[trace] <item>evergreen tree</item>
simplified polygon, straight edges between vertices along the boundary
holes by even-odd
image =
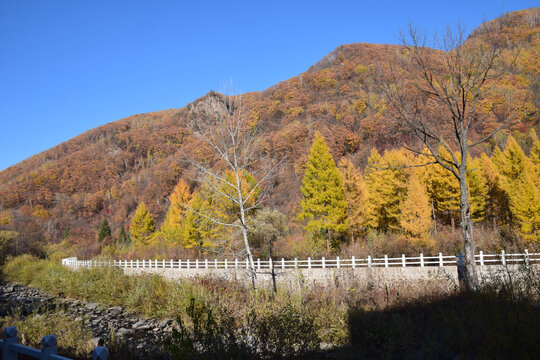
[[[441,166],[436,164],[426,166],[424,172],[424,181],[426,185],[427,192],[434,208],[436,219],[444,219],[450,223],[455,230],[455,220],[459,215],[460,208],[459,203],[459,196],[460,192],[458,180],[447,170]],[[450,154],[441,147],[439,149],[441,159],[449,158]]]
[[[348,206],[348,228],[351,238],[351,242],[354,243],[356,238],[362,234],[365,226],[366,205],[367,193],[365,182],[359,170],[355,168],[351,161],[344,157],[339,164],[339,169],[342,175],[343,185],[346,199]]]
[[[535,184],[533,178],[533,173],[532,169],[527,169],[527,171],[523,174],[515,191],[510,197],[510,208],[514,217],[517,221],[519,227],[519,231],[522,238],[527,241],[540,241],[540,190]]]
[[[223,228],[212,221],[208,219],[219,219],[220,217],[217,213],[214,199],[207,194],[204,198],[198,193],[192,197],[181,226],[182,244],[185,248],[197,248],[200,257],[203,250],[214,246],[214,241],[216,237],[223,233]]]
[[[111,235],[111,230],[108,221],[105,219],[103,219],[102,223],[101,223],[97,233],[98,237],[98,241],[101,242],[108,237],[112,236]]]
[[[512,225],[517,226],[521,236],[525,240],[534,241],[538,240],[538,234],[540,227],[540,192],[537,183],[535,168],[533,161],[527,157],[522,149],[512,136],[509,136],[503,153],[497,157],[497,162],[498,168],[501,174],[501,184],[508,198]],[[533,148],[530,152],[534,152],[534,143]]]
[[[540,225],[540,192],[536,184],[536,177],[535,168],[532,160],[527,157],[522,149],[511,135],[507,141],[503,155],[500,159],[498,164],[502,177],[502,185],[509,199],[509,206],[512,217],[512,223],[517,226],[521,236],[525,240],[534,241],[538,240]]]
[[[170,205],[165,220],[161,226],[160,232],[164,239],[170,241],[180,242],[182,235],[182,222],[189,203],[192,197],[188,186],[181,178],[169,197]]]
[[[467,162],[468,173],[467,178],[470,194],[469,199],[471,204],[470,209],[471,215],[471,219],[476,222],[484,221],[485,217],[485,211],[486,199],[488,188],[483,177],[480,169],[481,167],[481,162],[479,158],[472,159],[470,156]]]
[[[407,195],[405,199],[401,204],[401,216],[400,223],[408,238],[414,245],[420,245],[428,247],[432,245],[432,241],[428,233],[433,226],[433,222],[431,216],[431,208],[426,190],[417,172],[413,172],[413,174],[410,178],[407,188]]]
[[[394,150],[386,152],[382,158],[375,148],[374,148],[368,160],[368,165],[366,170],[367,203],[366,220],[366,224],[371,228],[386,232],[389,231],[399,231],[401,228],[399,219],[400,217],[400,202],[406,195],[409,170],[405,168],[409,161],[401,150]]]
[[[497,167],[489,157],[484,152],[481,156],[480,161],[481,174],[487,189],[486,193],[485,208],[485,213],[486,219],[494,225],[501,225],[510,223],[511,219],[508,196],[503,187],[501,176]]]
[[[532,147],[530,151],[530,156],[529,156],[533,166],[534,170],[534,178],[536,186],[540,188],[540,140],[534,130],[531,130],[531,136],[533,140],[533,144]]]
[[[141,202],[137,208],[132,220],[130,227],[130,231],[131,237],[135,242],[140,243],[146,244],[153,238],[155,229],[155,225],[154,220],[152,216],[148,210],[144,202]]]
[[[501,157],[497,159],[496,163],[498,166],[500,172],[503,176],[506,189],[509,194],[513,192],[519,184],[521,177],[531,166],[530,160],[527,157],[522,149],[512,136],[509,136],[503,153]]]
[[[337,168],[323,137],[318,133],[316,133],[309,155],[303,180],[301,190],[303,197],[300,203],[301,211],[297,218],[300,220],[307,220],[306,228],[315,241],[319,241],[324,236],[326,239],[326,246],[328,251],[331,246],[335,248],[338,244],[347,228],[347,204],[345,197],[341,176]]]
[[[125,230],[124,224],[122,223],[119,231],[118,238],[118,244],[126,244],[130,243],[130,239]]]

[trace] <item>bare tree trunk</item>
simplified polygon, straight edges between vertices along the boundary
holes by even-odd
[[[330,230],[327,230],[326,245],[328,254],[330,251]]]
[[[247,228],[244,224],[244,226],[242,226],[242,233],[244,241],[244,243],[250,267],[250,271],[251,275],[252,285],[255,290],[257,290],[257,277],[254,262],[253,257],[248,240],[248,235]],[[244,214],[242,210],[242,222],[244,222]]]
[[[433,200],[431,203],[432,207],[432,214],[434,222],[434,233],[437,234],[437,221],[435,211],[434,204]]]
[[[466,182],[465,167],[464,164],[460,169],[460,197],[461,227],[464,243],[465,263],[466,275],[465,273],[466,288],[476,289],[478,282],[478,278],[475,257],[475,247],[473,237],[473,222],[470,215],[469,192]]]

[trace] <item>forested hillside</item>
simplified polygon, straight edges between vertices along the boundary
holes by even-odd
[[[302,216],[303,189],[313,141],[317,131],[341,172],[344,201],[344,226],[334,228],[342,236],[332,246],[336,249],[342,243],[363,241],[374,233],[395,233],[421,247],[435,246],[437,231],[454,228],[460,219],[451,177],[435,167],[373,172],[374,168],[385,164],[414,165],[421,160],[400,148],[409,135],[389,120],[395,110],[389,106],[377,81],[377,74],[388,73],[390,60],[408,56],[402,46],[358,43],[340,46],[305,72],[263,91],[241,95],[243,110],[251,123],[258,126],[265,153],[274,159],[288,158],[274,182],[266,207],[283,213],[281,223],[292,231],[282,231],[289,244],[308,238],[311,230]],[[136,241],[133,218],[152,217],[155,234],[139,242],[163,240],[203,252],[213,247],[190,232],[187,207],[204,206],[203,190],[197,185],[194,168],[185,158],[200,157],[201,142],[192,135],[191,124],[207,113],[228,112],[226,96],[211,92],[183,108],[136,115],[98,127],[0,172],[0,229],[11,238],[13,252],[40,251],[43,244],[65,242],[76,245],[81,256],[95,255],[108,243]],[[538,242],[539,232],[540,145],[537,135],[540,123],[540,23],[540,7],[507,14],[475,30],[467,40],[473,46],[482,46],[485,26],[498,27],[498,42],[506,45],[501,62],[512,63],[511,69],[498,82],[489,84],[490,90],[476,111],[486,119],[470,134],[473,140],[486,135],[504,121],[513,105],[519,104],[520,123],[478,147],[472,155],[470,184],[474,221],[498,234],[513,232],[523,241]],[[449,115],[444,109],[433,107],[432,126],[446,132],[442,118]],[[414,80],[421,74],[406,73],[412,94]],[[227,236],[222,231],[205,234],[206,239]],[[175,230],[170,224],[175,215],[181,227]],[[315,242],[312,246],[320,252],[326,245]],[[163,223],[169,224],[169,232],[159,230]],[[416,214],[417,203],[426,205]],[[148,227],[149,219],[137,226]],[[427,50],[434,54],[442,50]]]

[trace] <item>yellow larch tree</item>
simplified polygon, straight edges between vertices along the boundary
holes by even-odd
[[[409,241],[413,244],[423,246],[428,248],[433,245],[433,241],[429,234],[429,232],[433,226],[433,221],[431,215],[431,208],[428,196],[420,175],[418,171],[414,171],[409,180],[407,188],[407,194],[405,198],[401,203],[400,208],[401,212],[400,223]]]
[[[165,220],[160,228],[160,233],[165,240],[172,242],[181,242],[182,236],[182,222],[192,196],[189,186],[184,180],[180,179],[178,183],[169,197],[170,205]]]
[[[135,242],[141,244],[147,244],[153,239],[155,231],[155,225],[154,220],[152,216],[148,210],[144,202],[141,202],[137,208],[133,217],[131,223],[129,230],[130,231],[131,239]]]
[[[348,230],[351,237],[351,243],[355,243],[355,239],[356,239],[363,234],[365,226],[366,205],[367,193],[365,182],[361,173],[348,158],[343,158],[339,164],[339,169],[341,173],[343,182],[343,186],[348,207]]]
[[[410,171],[406,168],[409,164],[409,160],[405,155],[403,150],[398,150],[386,151],[382,157],[374,148],[368,160],[368,165],[366,168],[367,206],[366,217],[366,223],[368,227],[384,232],[391,231],[399,231],[401,228],[399,219],[400,217],[400,201],[405,198],[407,187],[408,176]]]
[[[314,244],[320,248],[322,242],[325,238],[327,251],[339,246],[347,229],[347,205],[343,188],[342,179],[327,145],[322,135],[316,132],[310,151],[302,184],[301,191],[303,196],[300,202],[301,211],[298,215],[298,220],[307,222],[305,227],[314,240]]]

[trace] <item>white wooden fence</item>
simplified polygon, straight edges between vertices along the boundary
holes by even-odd
[[[386,255],[379,257],[356,258],[354,257],[343,259],[339,257],[314,259],[310,258],[300,260],[296,258],[288,260],[283,259],[279,260],[255,260],[255,266],[257,270],[274,269],[329,269],[373,267],[409,267],[446,266],[457,265],[460,256],[438,254],[434,256],[424,256],[421,252],[417,257],[407,257],[403,255],[399,257],[390,257]],[[168,269],[249,269],[249,260],[230,259],[176,260],[155,259],[133,260],[111,260],[107,261],[95,260],[79,260],[75,258],[62,258],[62,264],[68,267],[82,268],[99,267],[112,267],[132,269],[159,268]],[[481,251],[475,255],[477,265],[499,265],[540,263],[540,253],[530,253],[526,250],[522,253],[507,253],[503,250],[498,254],[485,254]]]

